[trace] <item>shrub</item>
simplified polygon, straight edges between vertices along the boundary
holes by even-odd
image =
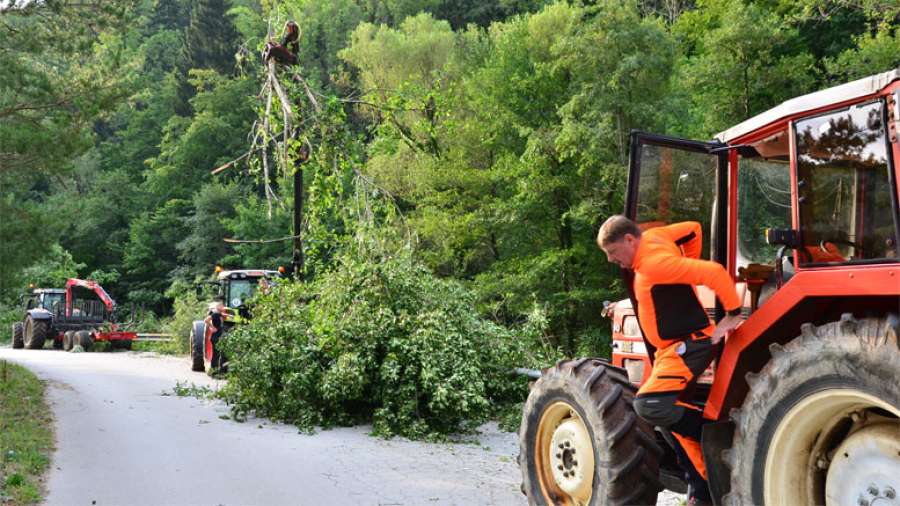
[[[513,367],[545,362],[548,357],[529,357],[524,351],[536,341],[533,335],[521,335],[478,316],[472,295],[458,282],[440,279],[405,254],[373,260],[350,255],[340,258],[335,269],[311,284],[284,283],[257,298],[252,322],[233,330],[222,343],[229,358],[229,382],[222,392],[239,417],[249,412],[291,422],[307,430],[317,425],[349,424],[372,421],[375,434],[435,439],[468,428],[527,396],[527,379],[510,374]]]

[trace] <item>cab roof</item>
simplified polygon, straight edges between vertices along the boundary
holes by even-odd
[[[37,288],[32,290],[33,294],[65,294],[65,289],[51,288]]]
[[[252,269],[241,269],[239,270],[224,270],[219,272],[216,277],[217,280],[231,279],[254,278],[267,277],[265,278],[282,277],[281,272],[274,270]]]
[[[726,143],[787,117],[846,101],[874,94],[881,90],[893,81],[900,80],[900,68],[878,74],[837,86],[791,99],[767,111],[753,117],[716,135],[717,140]]]

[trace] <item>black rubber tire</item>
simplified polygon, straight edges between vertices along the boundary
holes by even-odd
[[[85,352],[90,351],[93,345],[94,341],[93,337],[89,331],[79,331],[75,333],[74,344],[76,345],[80,345]]]
[[[74,337],[75,331],[66,331],[63,336],[63,351],[71,351],[74,345]]]
[[[731,416],[736,428],[733,446],[726,454],[731,470],[731,491],[725,498],[724,503],[732,505],[765,505],[764,476],[767,456],[774,434],[791,408],[805,398],[829,389],[847,388],[867,393],[900,409],[900,390],[891,378],[896,378],[900,367],[900,347],[898,343],[897,317],[854,319],[849,313],[843,315],[840,321],[816,327],[808,323],[803,325],[801,335],[784,346],[774,344],[769,347],[773,357],[758,374],[747,374],[750,389],[741,408],[732,410]],[[780,461],[779,469],[787,465]],[[825,503],[824,494],[820,502]]]
[[[22,322],[14,322],[12,325],[12,348],[16,349],[20,349],[24,348],[24,330]]]
[[[133,341],[131,340],[118,340],[112,342],[115,343],[115,348],[126,350],[131,350],[133,346]]]
[[[195,372],[205,372],[204,353],[204,344],[206,328],[204,321],[194,321],[191,330],[189,340],[191,360],[192,365],[191,370]]]
[[[30,349],[42,349],[46,338],[49,332],[50,322],[47,320],[36,320],[29,316],[25,319],[24,332],[24,347]]]
[[[518,461],[523,479],[522,489],[531,504],[551,504],[558,501],[544,496],[534,454],[538,430],[544,411],[557,402],[564,402],[578,413],[592,438],[595,465],[590,505],[644,505],[656,503],[658,493],[663,487],[659,479],[659,460],[664,450],[656,443],[653,429],[633,412],[632,402],[637,388],[629,382],[626,371],[599,359],[579,359],[559,362],[554,367],[544,370],[540,379],[535,382],[523,409],[523,416],[519,432],[520,450]]]

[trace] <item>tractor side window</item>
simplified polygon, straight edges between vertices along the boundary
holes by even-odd
[[[890,183],[887,144],[883,105],[881,101],[854,106],[840,111],[798,121],[796,125],[796,135],[801,236],[805,247],[799,254],[801,262],[811,264],[863,261],[897,257],[897,241],[892,201],[894,188]]]
[[[764,264],[771,264],[776,256],[777,247],[768,244],[765,239],[766,228],[783,229],[791,229],[791,185],[789,164],[785,161],[768,160],[761,158],[741,158],[738,176],[738,234],[737,263],[739,267],[753,263]]]
[[[711,224],[713,216],[716,191],[716,173],[718,161],[717,156],[699,152],[688,151],[650,144],[643,144],[641,148],[641,163],[636,215],[636,222],[644,229],[686,221],[696,221],[701,223],[703,232],[701,258],[710,259]]]

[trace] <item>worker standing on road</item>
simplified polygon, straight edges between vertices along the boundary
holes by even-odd
[[[725,334],[740,323],[741,302],[732,279],[719,263],[699,259],[702,246],[702,229],[698,222],[685,222],[641,231],[635,222],[621,215],[615,215],[606,220],[599,230],[597,242],[610,261],[635,272],[633,287],[638,319],[646,341],[656,349],[650,378],[639,389],[634,402],[635,412],[650,424],[667,429],[674,435],[679,464],[685,471],[688,484],[688,504],[710,504],[711,500],[700,445],[702,426],[706,423],[702,416],[702,410],[691,402],[690,396],[698,378],[716,356],[717,346]],[[713,290],[728,314],[717,326],[712,323],[696,295],[696,285],[702,284]]]
[[[224,322],[224,305],[221,301],[211,305],[207,316],[203,322],[211,328],[213,332],[210,338],[212,345],[211,370],[218,371],[222,366],[222,354],[218,349],[217,343],[223,332]]]

